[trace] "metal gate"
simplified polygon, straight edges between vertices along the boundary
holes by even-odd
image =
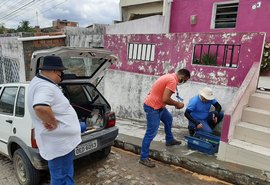
[[[19,75],[20,64],[19,66],[19,61],[13,59],[2,57],[0,57],[0,84],[6,83],[19,82],[20,78]]]

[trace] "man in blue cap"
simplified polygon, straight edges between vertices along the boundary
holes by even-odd
[[[33,78],[29,85],[28,100],[28,105],[35,129],[35,136],[40,154],[46,161],[47,159],[51,178],[51,185],[57,185],[61,184],[70,185],[75,185],[74,181],[73,152],[74,148],[81,142],[80,124],[75,111],[67,99],[59,88],[57,84],[63,80],[63,70],[67,69],[63,65],[61,58],[57,56],[44,56],[43,65],[39,68],[42,72]]]

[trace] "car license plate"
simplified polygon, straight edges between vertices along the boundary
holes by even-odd
[[[91,150],[97,148],[97,140],[92,140],[94,141],[89,141],[89,142],[78,145],[75,149],[75,155],[79,155],[86,152]]]

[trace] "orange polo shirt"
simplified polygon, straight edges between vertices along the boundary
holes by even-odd
[[[175,93],[177,84],[178,84],[178,79],[176,74],[174,73],[170,74],[166,74],[158,78],[156,82],[153,85],[144,102],[147,105],[153,108],[153,109],[157,109],[164,108],[166,104],[164,103],[162,99],[165,88],[169,89],[170,90],[174,93]]]

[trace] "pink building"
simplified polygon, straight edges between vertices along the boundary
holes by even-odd
[[[262,0],[258,1],[248,0],[241,1],[237,0],[228,1],[220,0],[174,0],[171,6],[170,33],[185,32],[267,32],[267,41],[270,41],[270,25],[268,23],[270,16],[270,2],[267,0]]]
[[[207,85],[213,88],[218,100],[223,106],[225,117],[221,129],[221,139],[218,156],[219,159],[268,171],[270,170],[270,146],[268,142],[270,135],[270,114],[269,110],[270,102],[270,95],[263,92],[256,91],[259,75],[263,49],[266,41],[270,42],[270,24],[266,23],[270,16],[270,1],[266,0],[257,1],[247,0],[199,0],[163,0],[163,14],[139,20],[126,22],[114,25],[108,29],[104,39],[104,47],[114,51],[121,61],[109,71],[106,83],[107,89],[114,88],[115,92],[106,94],[118,115],[134,119],[143,119],[142,103],[154,80],[160,75],[171,72],[184,67],[190,70],[192,77],[181,89],[180,96],[184,97],[186,105],[191,97],[198,93],[198,90]],[[175,122],[185,127],[186,118],[172,108],[171,109]],[[204,58],[209,58],[208,63]],[[121,79],[125,79],[124,83]]]

